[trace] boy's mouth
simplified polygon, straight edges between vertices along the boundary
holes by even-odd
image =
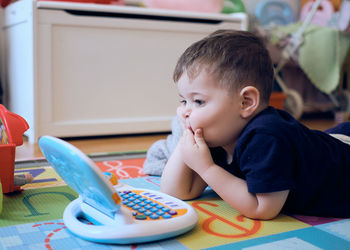
[[[194,132],[190,124],[188,118],[185,123],[186,130],[187,129],[189,129],[193,134]]]

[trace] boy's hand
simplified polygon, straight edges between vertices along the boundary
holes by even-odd
[[[184,161],[186,165],[192,169],[200,175],[206,171],[210,167],[215,164],[214,163],[208,147],[203,137],[202,129],[197,129],[193,135],[192,130],[186,129],[180,141],[181,145],[181,153]]]

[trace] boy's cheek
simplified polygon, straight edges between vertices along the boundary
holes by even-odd
[[[185,121],[182,117],[178,117],[181,128],[183,131],[185,128]]]
[[[183,114],[182,109],[182,107],[178,107],[177,110],[177,116],[182,127],[183,130],[185,126],[185,120],[182,114]]]
[[[184,107],[181,106],[177,107],[176,112],[178,117],[181,118],[182,118],[183,108]]]

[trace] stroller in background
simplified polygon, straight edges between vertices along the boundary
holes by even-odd
[[[311,82],[308,77],[298,65],[299,49],[303,45],[306,28],[308,28],[315,14],[321,6],[323,0],[315,0],[312,4],[308,13],[297,30],[291,33],[279,42],[280,47],[276,47],[271,41],[271,34],[275,31],[276,25],[263,26],[263,29],[257,27],[257,32],[263,37],[270,37],[265,39],[273,61],[276,63],[275,70],[275,79],[279,88],[286,96],[283,109],[290,112],[297,120],[305,113],[332,111],[350,114],[350,93],[347,88],[347,76],[346,72],[340,77],[338,87],[330,93],[323,92],[316,88]],[[259,15],[264,17],[263,12],[270,8],[270,16],[273,11],[279,11],[287,16],[287,18],[291,19],[292,10],[287,11],[289,6],[285,3],[280,1],[269,0],[262,3],[257,8],[256,15],[260,22]],[[342,27],[338,30],[343,31],[347,31],[350,17],[350,10],[344,8],[349,8],[350,1],[343,1],[342,6],[343,15],[338,20],[342,19]],[[275,17],[278,24],[285,25],[282,20]],[[350,68],[350,64],[349,66],[344,68]],[[295,85],[299,82],[299,86]]]

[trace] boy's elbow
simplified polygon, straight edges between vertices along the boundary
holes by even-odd
[[[168,189],[168,188],[161,187],[161,192],[165,193],[169,195],[177,198],[183,200],[191,200],[197,198],[197,196],[189,192],[185,192],[177,189],[177,190]]]
[[[271,220],[275,218],[279,215],[279,211],[267,210],[261,210],[257,209],[259,210],[248,211],[247,213],[243,213],[243,215],[251,219],[260,220]]]
[[[257,197],[256,203],[247,209],[248,213],[246,216],[250,218],[264,220],[270,220],[276,218],[280,213],[284,205],[288,195],[289,191],[280,191],[282,192],[278,192],[267,194],[259,194]]]
[[[257,214],[251,218],[252,217],[246,216],[252,219],[259,220],[271,220],[277,217],[279,215],[277,214],[263,213],[259,214],[259,213]]]
[[[231,206],[244,216],[250,219],[257,220],[269,220],[273,219],[279,215],[280,210],[276,209],[271,209],[271,207],[269,206],[260,206],[262,205],[258,203],[250,204],[243,204],[241,203],[240,205],[234,204],[230,204]]]

